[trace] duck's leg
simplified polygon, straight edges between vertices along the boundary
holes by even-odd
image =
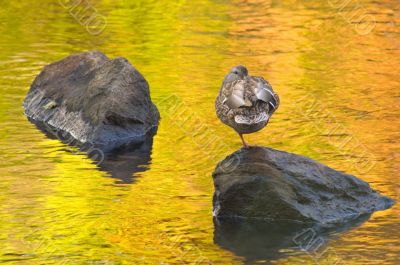
[[[249,147],[245,141],[242,134],[239,133],[240,139],[241,137],[242,143],[244,148],[249,148]]]

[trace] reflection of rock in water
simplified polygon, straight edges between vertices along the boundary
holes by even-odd
[[[36,121],[32,121],[36,126],[39,129],[48,137],[52,139],[57,139],[68,145],[75,146],[79,146],[79,151],[83,152],[98,165],[99,169],[109,173],[111,177],[120,180],[116,183],[125,184],[133,183],[133,174],[145,171],[150,161],[153,141],[153,138],[157,130],[156,128],[148,133],[145,137],[143,142],[139,143],[121,145],[118,149],[114,149],[110,152],[104,152],[95,146],[88,144],[83,144],[79,142],[68,133],[59,130],[45,123]]]
[[[106,155],[104,160],[98,164],[100,170],[108,172],[112,178],[118,179],[117,184],[128,184],[134,182],[133,175],[136,173],[142,172],[147,170],[147,166],[151,159],[152,141],[152,137],[148,137],[148,139],[143,143],[125,147],[125,148],[115,151]]]
[[[214,242],[223,248],[233,252],[239,256],[245,257],[247,261],[262,260],[277,260],[287,256],[308,253],[322,254],[326,246],[327,241],[334,235],[351,229],[360,225],[368,219],[371,215],[364,215],[353,221],[345,224],[325,226],[313,224],[307,224],[296,222],[281,221],[249,220],[234,218],[226,218],[214,219]]]

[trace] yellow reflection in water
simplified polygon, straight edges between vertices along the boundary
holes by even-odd
[[[58,1],[25,2],[2,2],[0,30],[4,39],[0,44],[0,152],[2,159],[0,163],[0,260],[24,264],[141,264],[213,262],[217,264],[241,264],[247,258],[214,243],[211,202],[213,190],[211,174],[217,162],[240,147],[240,140],[232,130],[219,122],[214,113],[214,100],[224,75],[234,64],[246,64],[252,74],[265,76],[281,96],[282,104],[266,130],[247,137],[249,142],[307,155],[336,168],[356,175],[370,182],[373,187],[390,196],[397,198],[398,148],[399,108],[399,31],[386,22],[397,21],[398,4],[392,1],[371,2],[363,1],[360,9],[373,14],[378,22],[371,34],[360,36],[345,18],[346,11],[339,11],[326,1],[185,1],[117,1],[90,1],[107,22],[106,30],[98,35],[90,35]],[[145,75],[151,86],[152,97],[159,107],[163,118],[153,144],[151,159],[144,172],[135,173],[133,185],[117,185],[106,169],[101,171],[91,160],[77,150],[47,138],[23,117],[21,103],[31,82],[42,66],[74,52],[94,49],[103,50],[109,57],[124,56]],[[376,213],[372,220],[327,244],[348,264],[391,264],[399,258],[397,245],[399,209]],[[281,264],[313,264],[315,257],[303,253],[289,258],[282,255],[275,262]],[[319,264],[327,264],[330,260],[324,259]]]

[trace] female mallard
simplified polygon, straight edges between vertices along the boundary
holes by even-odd
[[[259,131],[267,125],[270,118],[279,106],[280,101],[278,96],[273,90],[270,84],[261,77],[256,77],[248,76],[248,70],[243,66],[235,66],[225,78],[215,104],[217,116],[223,123],[233,128],[239,135],[245,148],[249,147],[243,138],[243,134],[248,134]]]

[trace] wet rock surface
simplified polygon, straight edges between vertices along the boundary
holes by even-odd
[[[36,77],[24,102],[25,113],[32,122],[45,124],[52,130],[51,134],[68,134],[76,140],[73,144],[80,145],[93,146],[103,151],[110,151],[123,145],[143,142],[149,133],[153,133],[158,124],[160,116],[156,107],[151,101],[148,83],[140,73],[124,58],[108,59],[103,53],[96,51],[73,55],[44,67],[41,73]]]
[[[238,217],[248,219],[257,219],[295,221],[301,223],[341,223],[357,219],[362,215],[369,214],[379,210],[390,208],[394,203],[391,199],[383,196],[370,188],[369,184],[351,175],[339,172],[315,161],[306,157],[262,147],[253,147],[249,149],[242,149],[234,153],[218,164],[213,176],[215,190],[213,204],[214,214],[217,218],[232,217]]]

